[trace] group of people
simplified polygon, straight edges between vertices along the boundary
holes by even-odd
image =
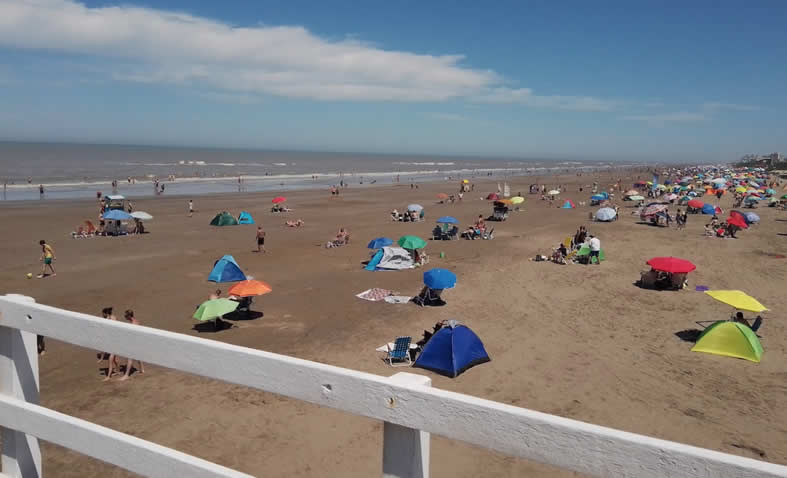
[[[714,215],[709,223],[704,226],[705,236],[709,237],[730,238],[736,238],[735,234],[740,228],[737,226],[724,221],[719,221],[718,217]]]
[[[405,211],[404,213],[400,213],[396,208],[391,211],[391,218],[393,221],[406,222],[417,222],[423,219],[425,214],[424,210],[422,208],[420,211],[412,210]]]
[[[571,262],[578,262],[588,264],[593,264],[595,258],[595,264],[600,265],[601,261],[600,253],[601,249],[601,243],[600,239],[591,234],[589,234],[585,226],[580,226],[574,236],[561,243],[552,250],[552,254],[549,258],[552,262],[565,265]],[[577,253],[586,245],[589,247],[589,255],[579,256]],[[536,260],[541,261],[547,259],[543,256],[538,256]]]
[[[137,370],[140,374],[144,374],[144,364],[140,361],[130,357],[126,358],[125,366],[122,369],[119,363],[119,357],[115,354],[111,352],[97,351],[98,364],[100,364],[106,360],[108,364],[107,370],[104,381],[108,381],[116,374],[123,374],[120,378],[121,381],[127,380],[131,375],[133,370]],[[129,324],[139,325],[140,323],[131,309],[127,309],[124,314],[124,318]],[[107,307],[102,310],[102,318],[110,320],[118,320],[113,313],[113,307]],[[134,361],[139,368],[134,369]]]
[[[473,240],[484,237],[487,229],[486,222],[482,214],[480,214],[476,220],[473,225],[468,225],[466,229],[461,233],[461,237]]]

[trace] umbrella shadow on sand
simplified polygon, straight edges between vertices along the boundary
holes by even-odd
[[[236,321],[252,320],[264,317],[264,313],[259,311],[245,311],[237,310],[224,315],[222,319]]]
[[[195,324],[192,330],[194,330],[200,333],[215,333],[224,330],[229,329],[234,327],[234,324],[223,320],[210,320]]]

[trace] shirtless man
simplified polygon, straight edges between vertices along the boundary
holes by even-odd
[[[264,246],[265,238],[265,232],[262,227],[263,226],[258,226],[256,234],[257,247],[257,251],[255,252],[261,252],[265,253],[266,251]]]
[[[38,278],[42,278],[46,276],[47,267],[51,272],[51,274],[53,277],[57,275],[53,266],[53,262],[55,259],[55,254],[53,249],[51,245],[47,244],[45,240],[40,240],[39,244],[42,248],[42,254],[41,258],[42,266],[42,272],[38,276]]]

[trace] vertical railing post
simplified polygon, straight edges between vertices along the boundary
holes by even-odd
[[[0,392],[4,395],[38,405],[39,401],[39,380],[37,335],[0,325]],[[2,427],[2,456],[0,461],[3,475],[12,478],[41,478],[41,454],[37,438],[20,432]],[[35,302],[33,298],[16,295],[7,295],[2,298],[20,302]],[[2,323],[3,308],[0,303],[0,324]]]
[[[430,434],[423,431],[402,426],[384,421],[383,466],[383,478],[429,478],[430,448]],[[431,379],[425,376],[408,373],[398,373],[390,378],[391,382],[406,385],[414,385],[431,386]],[[395,408],[395,397],[391,406]]]

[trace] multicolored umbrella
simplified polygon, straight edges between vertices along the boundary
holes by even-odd
[[[228,290],[228,294],[239,297],[247,297],[263,295],[272,291],[272,288],[267,283],[257,280],[247,280],[236,283]]]
[[[398,241],[399,246],[405,249],[412,250],[425,248],[427,245],[426,241],[416,236],[411,235],[407,235],[400,238]]]
[[[694,264],[687,260],[669,256],[671,257],[654,257],[647,261],[646,264],[650,265],[653,269],[670,273],[687,273],[697,269]]]
[[[664,211],[668,209],[668,205],[658,204],[651,204],[644,209],[641,213],[642,217],[652,216]]]
[[[207,300],[201,304],[194,313],[193,318],[202,321],[213,320],[236,310],[239,305],[239,302],[223,298]]]
[[[754,298],[742,291],[738,290],[715,290],[704,292],[717,300],[733,307],[736,309],[759,313],[768,310],[768,309]]]
[[[520,196],[516,196],[511,198],[510,197],[510,202],[515,205],[518,204],[523,203],[525,200],[526,199]]]

